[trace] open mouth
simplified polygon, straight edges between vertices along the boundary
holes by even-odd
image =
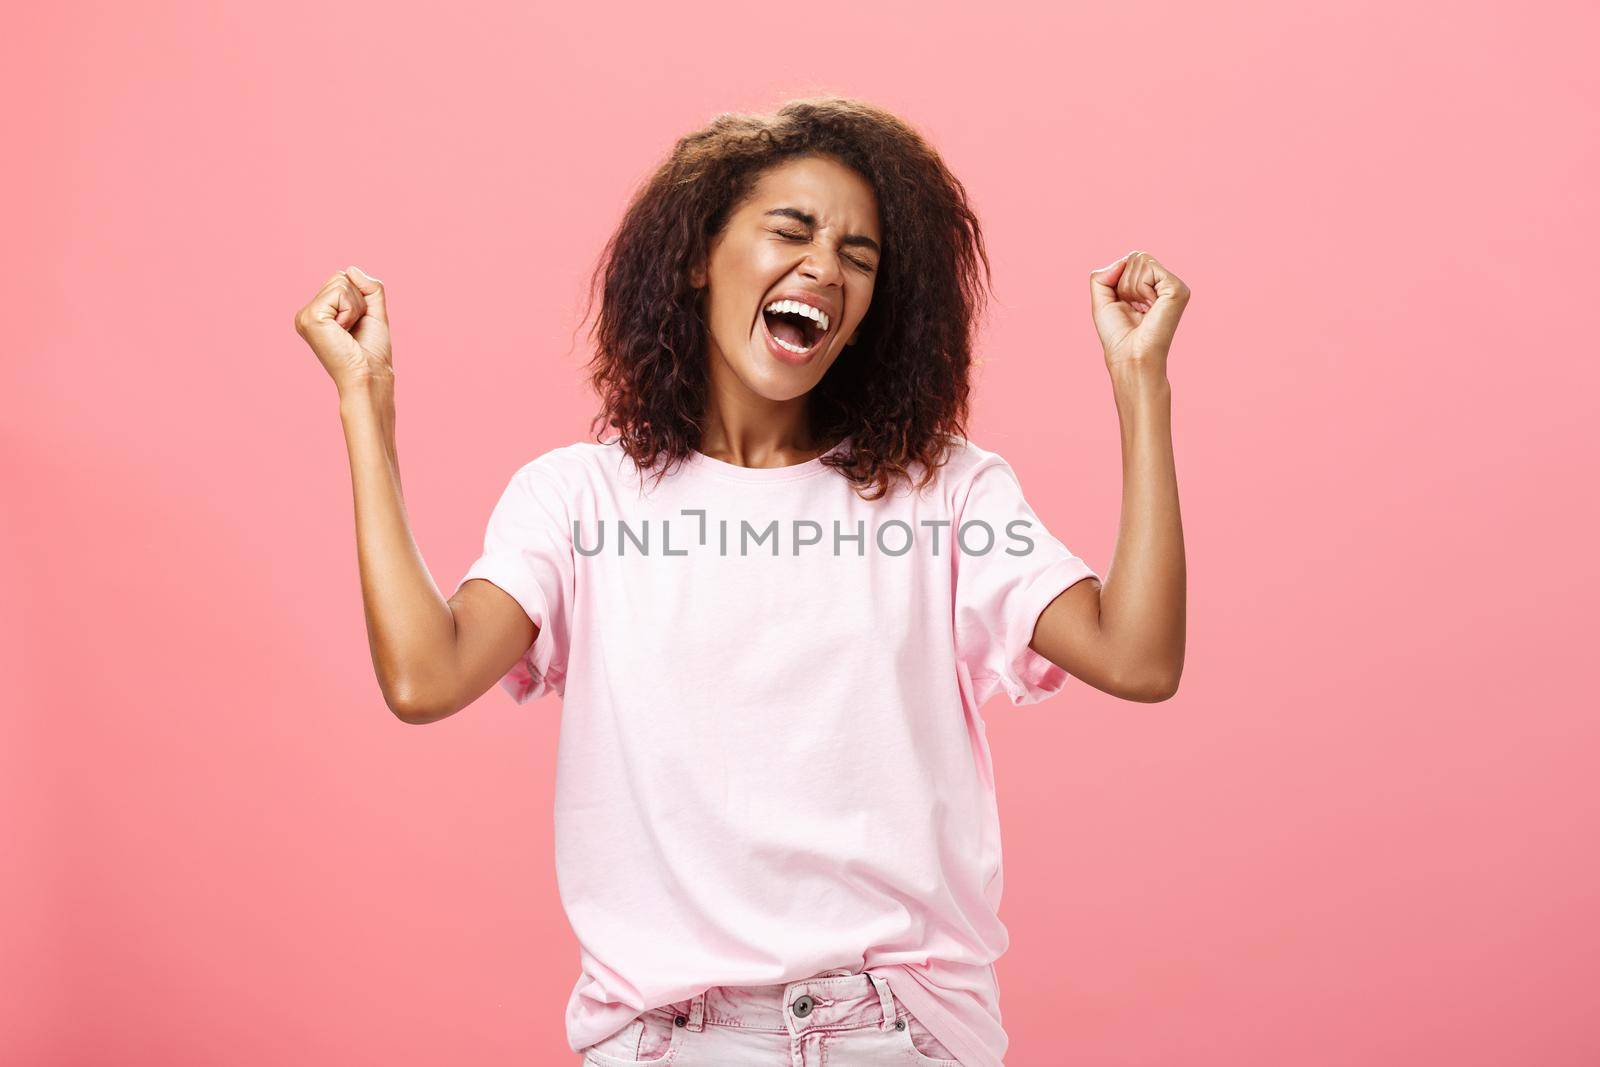
[[[809,354],[828,333],[831,324],[826,313],[798,301],[778,300],[767,305],[762,311],[768,333],[778,345],[787,351],[799,355]]]

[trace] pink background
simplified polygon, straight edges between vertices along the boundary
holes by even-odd
[[[575,5],[559,16],[500,5],[30,5],[12,15],[0,69],[5,98],[4,574],[0,1050],[6,1064],[519,1064],[569,1062],[560,1023],[578,959],[554,889],[550,811],[559,701],[516,708],[501,691],[426,729],[403,725],[385,709],[372,672],[359,602],[349,478],[333,387],[290,326],[293,313],[332,271],[354,262],[388,282],[399,372],[399,445],[414,536],[445,593],[476,554],[491,504],[517,465],[588,430],[577,323],[582,283],[631,190],[679,134],[716,114],[828,89],[880,101],[927,131],[971,190],[990,237],[1000,297],[986,341],[972,437],[1011,459],[1045,522],[1099,569],[1111,562],[1121,489],[1116,415],[1088,312],[1085,273],[1132,248],[1151,250],[1194,290],[1170,365],[1190,580],[1188,664],[1179,696],[1158,706],[1121,702],[1078,683],[1037,709],[988,705],[1006,831],[1008,952],[998,966],[1014,1065],[1576,1065],[1600,1062],[1597,725],[1589,659],[1597,581],[1595,471],[1596,7],[1577,3],[1195,4],[964,6]]]

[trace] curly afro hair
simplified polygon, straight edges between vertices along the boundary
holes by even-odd
[[[873,298],[854,345],[840,356],[806,398],[813,439],[833,440],[852,435],[851,447],[823,457],[868,500],[883,496],[897,477],[910,481],[913,463],[924,467],[917,488],[930,483],[952,437],[965,437],[973,341],[993,281],[981,229],[963,186],[924,138],[907,123],[879,107],[846,97],[791,100],[771,115],[725,113],[683,138],[635,194],[591,278],[586,320],[601,294],[600,312],[588,334],[595,347],[588,377],[603,406],[591,424],[599,441],[608,427],[641,471],[665,471],[699,447],[708,400],[708,329],[689,270],[708,255],[709,245],[767,168],[806,155],[831,156],[864,176],[876,193],[884,242]]]

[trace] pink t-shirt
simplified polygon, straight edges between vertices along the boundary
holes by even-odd
[[[820,458],[781,468],[745,469],[696,452],[658,484],[640,475],[614,441],[576,443],[547,452],[518,469],[489,518],[483,553],[460,580],[487,579],[515,598],[538,628],[536,641],[500,683],[519,704],[554,692],[562,696],[554,807],[557,881],[583,967],[566,1007],[567,1038],[574,1052],[603,1039],[649,1008],[688,999],[711,986],[783,984],[838,967],[876,972],[964,1066],[999,1067],[1006,1045],[993,962],[1006,950],[998,808],[980,704],[999,692],[1021,706],[1059,692],[1070,675],[1028,648],[1039,613],[1068,586],[1097,574],[1042,526],[1004,459],[958,438],[934,482],[918,493],[899,483],[888,498],[866,502]]]

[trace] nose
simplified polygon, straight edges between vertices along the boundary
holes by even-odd
[[[813,249],[807,255],[800,269],[802,274],[822,285],[843,285],[843,270],[836,255],[824,249]]]

